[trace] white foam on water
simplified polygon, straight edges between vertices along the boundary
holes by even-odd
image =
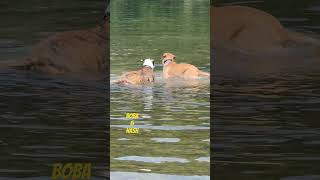
[[[117,160],[132,161],[137,161],[149,163],[155,163],[157,164],[170,162],[187,163],[190,161],[188,160],[183,158],[171,157],[153,157],[135,156],[123,156],[125,157],[112,158]]]
[[[210,157],[200,157],[196,159],[195,160],[203,162],[210,162]]]
[[[150,172],[153,170],[150,169],[138,169],[142,171]]]
[[[151,138],[152,141],[158,142],[163,143],[161,142],[166,142],[171,143],[180,142],[180,138]]]
[[[158,130],[207,130],[211,128],[209,127],[197,126],[193,125],[177,126],[159,126],[143,125],[135,125],[135,128],[149,129]],[[111,128],[130,128],[130,125],[110,125]]]

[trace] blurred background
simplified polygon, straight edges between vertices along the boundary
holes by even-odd
[[[217,179],[254,179],[265,180],[274,179],[289,180],[304,179],[308,180],[315,179],[320,179],[320,165],[319,161],[320,155],[319,151],[320,145],[320,125],[318,121],[320,105],[320,80],[319,57],[306,48],[297,46],[288,57],[279,57],[271,55],[267,57],[262,55],[252,56],[239,53],[233,53],[229,52],[223,53],[216,52],[217,57],[213,65],[214,73],[214,82],[212,98],[213,109],[211,130],[214,140],[211,144],[213,155],[212,165],[213,169],[213,177]],[[319,39],[320,31],[320,2],[313,0],[306,1],[292,0],[274,1],[276,0],[254,1],[224,0],[217,0],[212,3],[216,6],[236,5],[249,6],[262,10],[274,15],[288,30],[302,32],[307,37]],[[214,65],[224,64],[223,68]]]
[[[51,179],[53,163],[82,162],[92,162],[92,177],[104,179],[107,174],[107,130],[106,101],[107,91],[105,83],[101,81],[76,80],[64,77],[28,72],[18,72],[1,68],[0,76],[0,179],[12,179],[19,177],[34,179]],[[57,32],[90,28],[95,26],[102,21],[106,5],[106,0],[51,0],[47,1],[33,0],[24,1],[18,0],[2,0],[0,4],[0,61],[13,60],[22,60],[28,53],[33,45],[40,41]]]

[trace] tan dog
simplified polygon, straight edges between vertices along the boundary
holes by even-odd
[[[291,32],[284,28],[276,18],[269,14],[263,11],[249,7],[239,6],[233,6],[217,7],[211,6],[211,29],[212,35],[211,44],[214,46],[211,48],[238,48],[257,51],[263,51],[273,49],[283,49],[295,44],[308,45],[320,45],[319,41],[305,36],[299,33]]]
[[[194,65],[188,64],[183,63],[179,64],[175,62],[176,60],[176,56],[170,53],[165,53],[164,52],[162,61],[163,67],[163,73],[164,79],[166,79],[174,77],[179,77],[185,79],[196,79],[202,77],[209,77],[210,75],[209,73],[201,71],[196,67]]]
[[[84,30],[76,30],[57,33],[51,36],[35,45],[29,57],[25,58],[25,61],[9,66],[13,69],[36,71],[45,73],[58,74],[70,72],[74,73],[97,74],[106,75],[109,59],[109,18],[108,11],[106,10],[103,23],[95,28]]]
[[[155,66],[154,64],[154,60],[150,59],[145,59],[143,65],[143,67],[139,70],[135,71],[131,71],[124,74],[118,79],[120,80],[113,81],[113,83],[125,85],[143,85],[152,83],[155,79],[155,76],[153,70]]]

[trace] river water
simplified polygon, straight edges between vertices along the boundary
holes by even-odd
[[[318,121],[320,109],[320,81],[319,56],[314,56],[304,49],[298,56],[287,58],[267,57],[252,57],[245,55],[234,55],[225,53],[217,54],[216,63],[225,62],[223,66],[215,70],[213,93],[213,116],[211,128],[213,136],[212,148],[213,156],[213,172],[212,176],[216,179],[241,179],[245,180],[252,179],[267,180],[271,179],[292,180],[300,179],[307,180],[320,179],[320,155],[319,151],[320,145],[320,125]],[[320,34],[319,28],[320,14],[320,4],[316,1],[233,1],[221,0],[215,5],[242,5],[254,7],[265,10],[278,18],[284,26],[292,30],[304,33],[308,36],[318,38]]]
[[[208,80],[204,81],[181,83],[167,83],[163,81],[162,76],[161,55],[166,52],[170,52],[176,55],[178,62],[191,63],[203,70],[208,72],[210,68],[209,33],[209,0],[203,0],[194,1],[188,0],[166,1],[147,0],[134,1],[119,0],[111,2],[111,80],[117,79],[122,73],[140,68],[142,59],[151,58],[155,60],[156,66],[155,70],[156,80],[152,86],[132,87],[125,87],[111,84],[111,179],[209,179],[209,157],[210,153],[209,130],[209,112],[210,107],[209,98],[210,88]],[[135,127],[140,128],[138,135],[126,134],[126,127],[129,127],[130,120],[125,117],[125,113],[140,113],[140,118],[135,120]]]
[[[53,163],[82,162],[92,162],[92,179],[103,179],[107,166],[106,145],[107,125],[105,116],[106,102],[106,86],[104,81],[98,81],[47,75],[29,72],[18,72],[1,68],[0,75],[0,179],[26,178],[31,179],[51,179]],[[24,1],[0,1],[1,8],[0,13],[1,26],[0,31],[0,61],[19,60],[26,56],[32,46],[42,39],[55,32],[70,30],[92,28],[102,17],[105,6],[105,1],[98,0],[82,1],[69,0],[63,1],[40,1],[36,0]]]

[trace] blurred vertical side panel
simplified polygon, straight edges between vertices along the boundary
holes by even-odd
[[[0,108],[0,179],[60,179],[78,179],[82,177],[90,179],[104,179],[109,176],[109,83],[109,19],[108,0],[76,0],[54,1],[22,0],[2,0],[0,4]]]
[[[286,1],[270,0],[254,1],[232,0],[215,0],[211,10],[211,41],[213,68],[212,105],[212,121],[211,130],[213,137],[211,143],[213,170],[212,176],[214,179],[237,180],[257,179],[261,180],[278,179],[284,180],[305,179],[320,179],[320,155],[319,151],[320,141],[320,124],[318,120],[320,113],[320,89],[319,85],[320,75],[320,31],[319,27],[320,17],[320,2],[315,0],[306,1],[294,0]]]

